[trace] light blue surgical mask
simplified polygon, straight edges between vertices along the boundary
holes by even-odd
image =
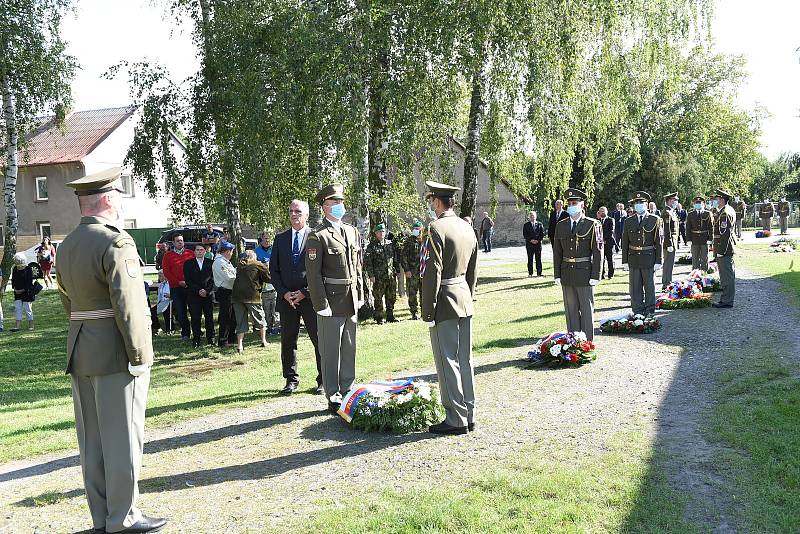
[[[645,213],[646,211],[646,204],[644,203],[635,203],[634,206],[635,211],[640,215]]]
[[[695,210],[696,210],[700,211],[702,208],[702,204],[700,203],[695,203],[694,206]]]
[[[428,210],[428,214],[431,219],[436,219],[437,217],[435,210],[429,205],[427,209]]]
[[[710,203],[711,207],[714,208],[718,207],[718,201],[716,199],[712,199]]]
[[[568,214],[573,217],[581,213],[581,207],[578,205],[568,205],[567,210]]]
[[[412,235],[416,237],[418,237],[420,234],[420,230],[418,229],[413,229],[412,231]]]
[[[342,219],[346,212],[346,209],[343,203],[332,205],[331,210],[331,216],[338,220]]]

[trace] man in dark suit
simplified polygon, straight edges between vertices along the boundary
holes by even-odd
[[[308,203],[298,200],[292,200],[289,212],[291,226],[289,230],[276,235],[272,248],[272,253],[269,266],[273,284],[278,296],[276,308],[280,316],[281,330],[281,356],[283,375],[287,382],[280,394],[289,395],[295,392],[299,385],[299,376],[297,370],[297,345],[301,317],[314,347],[317,369],[316,394],[323,394],[320,357],[317,332],[317,315],[309,298],[304,257],[306,240],[309,230],[306,224],[309,213]]]
[[[619,253],[622,233],[624,225],[624,219],[626,218],[627,214],[623,203],[617,203],[615,209],[611,214],[614,224],[614,251]]]
[[[568,217],[567,212],[563,208],[563,201],[559,199],[554,202],[554,210],[550,213],[548,229],[548,237],[552,245],[553,238],[556,230],[556,224],[560,221]]]
[[[213,277],[212,260],[205,259],[206,249],[202,243],[195,245],[194,252],[195,259],[186,261],[183,266],[184,272],[184,277],[187,287],[187,299],[191,317],[191,326],[193,337],[193,347],[199,347],[201,336],[201,315],[205,317],[205,332],[208,345],[213,345],[215,336],[213,312],[213,302],[211,294],[213,290]]]
[[[536,268],[537,276],[542,276],[542,263],[541,259],[542,245],[542,241],[544,237],[544,231],[542,223],[537,220],[537,214],[534,210],[529,213],[529,220],[523,225],[523,235],[525,242],[527,254],[527,264],[529,277],[533,275],[533,262],[534,256],[536,261]]]
[[[614,272],[614,260],[613,258],[614,250],[617,244],[615,236],[615,223],[614,219],[608,216],[607,209],[604,205],[598,209],[597,215],[602,227],[603,241],[603,250],[604,260],[602,264],[601,275],[601,279],[604,278],[607,264],[608,279],[612,279]]]

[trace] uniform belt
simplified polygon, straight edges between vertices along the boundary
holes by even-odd
[[[113,309],[101,309],[103,310],[81,311],[72,311],[70,314],[70,321],[78,321],[93,320],[109,318],[115,318],[115,313]]]
[[[690,232],[695,233],[707,233],[707,230],[693,230]]]
[[[452,278],[444,279],[440,280],[440,285],[444,286],[449,285],[455,285],[466,282],[466,280],[465,276],[460,276]]]
[[[563,263],[564,262],[571,263],[576,263],[587,262],[591,261],[591,257],[581,257],[577,258],[562,258]]]
[[[634,246],[629,246],[630,250],[639,251],[644,251],[653,250],[656,248],[653,246],[646,246],[642,247]]]
[[[343,279],[337,278],[323,277],[324,284],[325,283],[326,283],[334,285],[349,285],[353,282],[349,279]]]

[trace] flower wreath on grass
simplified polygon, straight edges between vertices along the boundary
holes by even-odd
[[[584,332],[555,332],[544,338],[538,340],[533,349],[528,354],[528,360],[537,365],[547,365],[555,367],[566,366],[578,366],[596,360],[596,346],[592,341],[588,341]]]
[[[771,252],[776,253],[791,253],[796,251],[800,246],[800,242],[792,238],[782,237],[771,244]]]
[[[386,431],[396,433],[405,433],[425,430],[430,426],[441,422],[445,416],[444,409],[439,400],[438,390],[425,382],[408,379],[398,380],[378,380],[365,384],[357,384],[344,396],[338,413],[354,428],[365,432],[374,431]]]
[[[768,230],[760,230],[755,233],[755,237],[758,238],[764,238],[771,237],[772,233]]]
[[[676,259],[675,263],[679,265],[691,265],[692,263],[692,256],[689,254],[683,254]]]
[[[657,297],[656,304],[656,309],[682,309],[701,308],[710,306],[712,302],[710,293],[704,293],[700,284],[696,280],[688,279],[673,281],[662,294]]]
[[[707,293],[710,292],[718,292],[722,290],[720,281],[718,277],[709,276],[699,269],[695,269],[689,273],[685,280],[691,281],[697,284],[703,292]],[[710,265],[709,272],[712,268]]]
[[[652,333],[661,328],[661,323],[653,317],[648,317],[638,314],[626,314],[619,317],[609,319],[601,323],[600,327],[602,332],[607,333],[639,334],[646,333]]]

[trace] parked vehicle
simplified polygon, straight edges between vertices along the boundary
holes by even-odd
[[[202,235],[206,229],[206,225],[187,225],[170,229],[162,233],[161,237],[155,246],[157,250],[155,260],[156,268],[160,271],[162,258],[166,251],[172,249],[174,236],[179,234],[184,237],[185,247],[191,249],[198,243],[202,243]],[[257,240],[253,239],[244,239],[245,245],[245,249],[255,249],[258,244]],[[216,224],[212,224],[212,228],[221,234],[224,232],[224,227]]]

